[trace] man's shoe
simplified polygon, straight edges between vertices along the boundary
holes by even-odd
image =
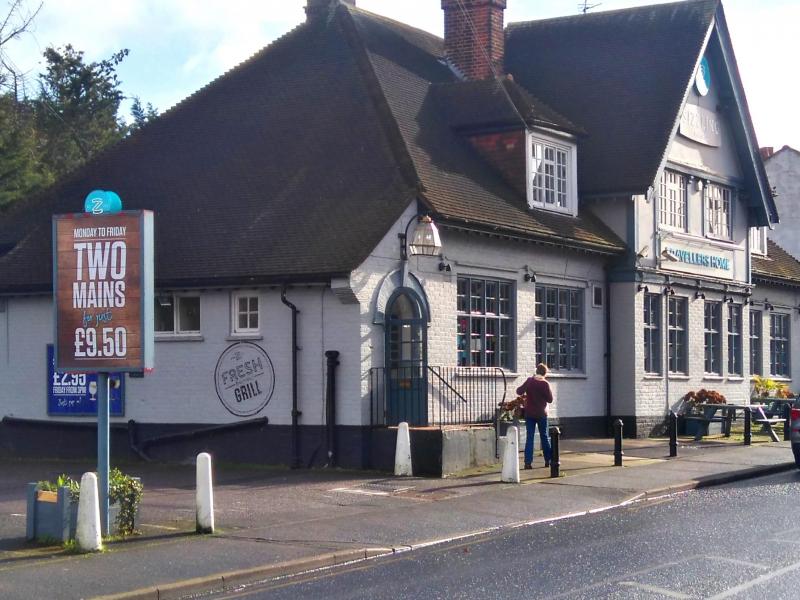
[[[546,467],[550,467],[550,461],[545,461],[544,466]]]
[[[529,463],[525,463],[524,466],[524,470],[531,470],[533,468],[531,464]]]

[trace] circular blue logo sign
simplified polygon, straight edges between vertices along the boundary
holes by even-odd
[[[706,96],[710,90],[711,84],[711,75],[709,63],[706,57],[704,56],[701,61],[695,77],[695,86],[698,93],[702,96]]]
[[[116,213],[122,211],[122,205],[120,197],[114,191],[94,190],[86,196],[84,207],[84,212],[96,215]]]

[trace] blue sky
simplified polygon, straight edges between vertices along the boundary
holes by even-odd
[[[125,93],[152,103],[162,112],[304,21],[304,0],[44,0],[44,6],[35,23],[33,32],[7,49],[11,60],[32,78],[41,68],[41,52],[49,45],[70,44],[85,51],[88,60],[99,60],[124,47],[131,51],[119,71]],[[778,147],[787,144],[800,149],[800,118],[796,117],[800,99],[800,82],[794,74],[800,51],[800,38],[795,31],[800,19],[800,0],[723,0],[744,85],[760,144]],[[440,0],[357,0],[357,6],[441,35],[443,23]],[[506,22],[561,16],[577,12],[579,0],[508,0]],[[652,3],[640,0],[604,0],[596,10],[609,10]]]

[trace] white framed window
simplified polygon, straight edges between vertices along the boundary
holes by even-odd
[[[546,285],[537,285],[535,292],[535,362],[546,364],[550,370],[560,372],[582,372],[584,368],[584,290]]]
[[[750,236],[750,245],[751,253],[766,256],[767,254],[767,227],[752,227],[749,232]]]
[[[706,187],[706,231],[709,236],[725,240],[732,240],[732,189],[713,183],[709,183]]]
[[[260,328],[259,301],[259,296],[255,293],[251,292],[249,293],[239,292],[233,294],[231,303],[232,311],[232,323],[231,332],[234,334],[255,334],[259,332]]]
[[[199,335],[201,331],[200,308],[200,296],[194,295],[161,294],[155,297],[155,332],[159,335]]]
[[[576,148],[574,144],[547,138],[528,131],[527,136],[527,159],[528,203],[529,207],[542,208],[577,215],[577,187]]]
[[[659,201],[660,201],[659,219],[660,227],[683,232],[687,231],[687,177],[674,171],[665,170],[661,175]]]

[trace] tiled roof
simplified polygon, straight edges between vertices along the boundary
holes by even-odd
[[[768,245],[767,256],[753,255],[752,264],[752,271],[753,279],[768,283],[778,283],[796,287],[800,287],[800,262],[775,242],[768,238]]]
[[[477,130],[489,128],[520,127],[523,122],[528,127],[545,127],[575,134],[586,134],[583,129],[539,100],[535,98],[526,90],[511,80],[504,78],[499,80],[461,81],[434,85],[433,92],[441,106],[441,110],[451,126],[460,130]]]
[[[643,193],[654,181],[693,72],[720,0],[696,0],[611,11],[601,11],[560,18],[509,24],[506,37],[506,69],[518,83],[567,116],[578,119],[589,135],[579,146],[579,186],[583,194]]]
[[[454,84],[455,76],[442,60],[442,41],[434,36],[342,4],[331,17],[302,25],[204,88],[35,199],[0,216],[0,293],[51,289],[51,214],[80,211],[86,193],[98,188],[115,190],[126,208],[155,210],[157,285],[167,287],[320,280],[348,273],[360,264],[415,197],[421,199],[443,221],[606,253],[620,252],[624,245],[598,219],[583,213],[578,218],[527,209],[525,199],[509,187],[448,124],[432,91],[437,84]],[[557,114],[529,96],[516,94],[532,119],[558,120]]]
[[[487,93],[486,83],[460,82],[442,60],[442,40],[421,32],[409,33],[406,27],[358,9],[349,9],[377,81],[393,116],[422,187],[423,198],[433,211],[446,221],[494,232],[502,232],[604,252],[615,253],[624,250],[624,245],[603,223],[584,210],[576,217],[528,208],[526,199],[513,189],[477,154],[451,125],[446,104],[441,103],[443,91],[449,99],[460,94]],[[541,119],[563,119],[542,104]],[[501,95],[496,99],[506,103],[496,113],[508,117],[508,100]],[[475,111],[468,119],[482,119],[489,111]],[[569,121],[560,120],[559,127],[573,126]],[[534,110],[535,101],[529,95],[530,110]],[[490,84],[488,95],[494,95]]]

